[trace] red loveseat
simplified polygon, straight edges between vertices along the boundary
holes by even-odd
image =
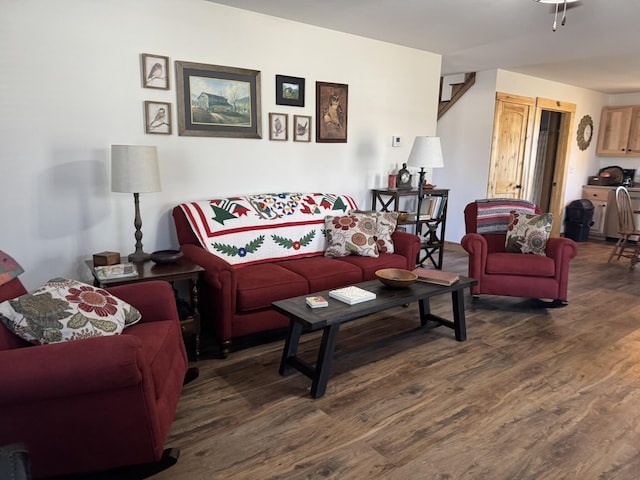
[[[149,282],[110,288],[112,294],[137,308],[142,315],[141,321],[129,327],[120,335],[92,338],[34,346],[15,335],[0,323],[0,445],[22,442],[28,448],[33,478],[109,470],[116,467],[153,462],[149,470],[159,470],[175,463],[177,451],[171,450],[172,457],[163,454],[165,440],[174,417],[187,367],[187,361],[172,287],[166,282]],[[0,302],[27,293],[18,278],[0,286]]]
[[[469,254],[469,276],[478,280],[478,284],[470,288],[474,298],[482,294],[522,297],[553,300],[547,306],[559,306],[568,304],[567,291],[570,260],[577,255],[577,247],[573,240],[566,238],[549,238],[546,245],[545,256],[532,254],[510,253],[505,252],[506,233],[478,233],[478,202],[472,202],[466,206],[464,212],[465,218],[466,234],[461,241],[461,245]],[[539,207],[530,204],[536,214],[540,214]],[[508,219],[508,209],[504,210]]]
[[[199,215],[198,221],[205,221],[213,215],[215,219],[238,221],[244,220],[243,226],[235,229],[247,234],[272,236],[278,227],[285,227],[286,222],[293,223],[308,236],[323,229],[325,215],[343,215],[357,207],[350,197],[321,194],[265,194],[248,197],[236,197],[177,205],[172,211],[181,250],[187,258],[205,269],[199,291],[199,304],[203,329],[211,331],[221,344],[223,358],[230,352],[232,339],[288,326],[288,319],[271,308],[272,302],[283,299],[375,279],[375,271],[384,268],[414,269],[421,242],[416,235],[396,230],[392,235],[395,253],[381,253],[378,258],[355,255],[337,258],[324,257],[324,249],[302,255],[299,250],[291,249],[289,256],[249,264],[233,265],[221,254],[213,253],[203,246],[208,242],[217,242],[219,250],[232,251],[219,237],[207,233],[206,228],[194,228],[194,216]],[[290,219],[277,213],[277,198],[282,198],[285,204],[294,195],[300,202],[292,206],[293,213]],[[331,198],[330,202],[323,204],[319,201],[312,208],[308,208],[317,198]],[[295,216],[301,209],[305,209],[306,215]],[[344,209],[336,210],[336,204],[344,205]],[[195,209],[197,203],[202,210]],[[214,228],[209,221],[208,227]]]

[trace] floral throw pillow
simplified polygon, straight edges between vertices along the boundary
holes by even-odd
[[[397,226],[398,212],[384,212],[372,210],[367,211],[355,210],[351,210],[350,214],[363,214],[372,216],[377,219],[376,232],[375,237],[379,253],[394,253],[394,244],[392,239],[392,235]]]
[[[352,214],[344,216],[329,216],[325,217],[325,227],[328,245],[324,256],[334,258],[352,255],[367,256],[376,258],[379,256],[377,243],[375,238],[377,221],[375,217],[369,215],[359,214]]]
[[[36,345],[62,342],[85,338],[120,334],[124,328],[140,320],[141,315],[137,309],[112,295],[107,291],[75,280],[56,278],[51,280],[34,292],[0,303],[0,319],[6,327],[20,337]]]
[[[505,251],[512,253],[529,253],[544,256],[547,242],[549,238],[553,221],[553,215],[549,213],[538,215],[526,214],[514,210],[510,212],[510,217],[506,236]]]

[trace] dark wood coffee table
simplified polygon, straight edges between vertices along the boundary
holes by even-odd
[[[391,289],[382,285],[377,279],[355,285],[375,293],[377,299],[354,305],[349,305],[329,297],[328,290],[274,302],[272,305],[275,310],[289,317],[290,321],[289,330],[285,343],[279,370],[281,375],[286,375],[295,369],[312,379],[311,396],[315,398],[322,397],[325,393],[335,349],[338,332],[341,324],[395,307],[409,304],[418,301],[421,327],[426,329],[441,326],[445,326],[454,330],[456,340],[461,342],[466,340],[466,328],[464,304],[464,289],[477,284],[477,280],[461,276],[459,281],[449,287],[420,282],[416,282],[403,289]],[[322,330],[323,333],[316,364],[312,365],[296,356],[301,334]],[[453,316],[453,321],[431,314],[429,301],[431,297],[451,292]],[[328,301],[330,306],[312,309],[305,303],[306,296],[323,295]]]

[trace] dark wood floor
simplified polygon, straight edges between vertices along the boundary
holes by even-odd
[[[528,299],[492,297],[473,303],[467,295],[468,341],[456,343],[451,330],[443,328],[404,336],[349,355],[352,348],[410,330],[417,325],[417,305],[397,309],[346,325],[338,338],[338,354],[325,397],[315,400],[309,396],[310,381],[298,372],[283,378],[277,373],[283,342],[279,341],[233,353],[226,359],[200,359],[200,378],[185,387],[167,445],[182,449],[178,464],[152,478],[161,479],[506,479],[639,479],[640,469],[640,269],[630,272],[627,261],[606,263],[612,244],[578,243],[579,254],[571,266],[569,306],[558,309],[539,309]],[[466,255],[456,247],[446,250],[445,269],[466,274]],[[449,315],[449,298],[443,297],[432,300],[434,313]],[[310,354],[318,344],[318,335],[305,336],[301,349]]]

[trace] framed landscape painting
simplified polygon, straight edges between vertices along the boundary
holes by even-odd
[[[344,84],[321,82],[316,82],[316,142],[321,143],[347,143],[348,109],[348,85]]]
[[[176,61],[176,73],[178,116],[178,134],[182,136],[204,136],[262,138],[260,98],[260,71],[222,66]]]
[[[284,105],[304,107],[305,103],[305,78],[292,77],[280,75],[276,75],[276,104],[280,105]]]

